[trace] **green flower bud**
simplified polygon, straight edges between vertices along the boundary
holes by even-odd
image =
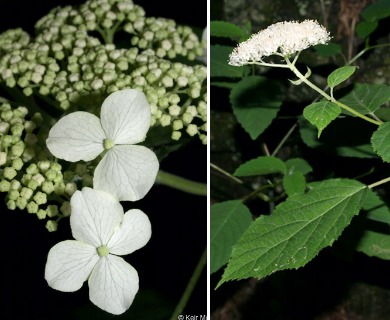
[[[50,181],[44,181],[42,184],[42,188],[41,186],[42,191],[46,193],[47,194],[51,194],[55,189],[54,184]]]
[[[189,124],[187,127],[186,132],[191,136],[193,136],[197,134],[198,133],[198,129],[196,125],[192,124]]]
[[[23,187],[20,193],[20,196],[26,199],[27,200],[28,200],[32,197],[33,193],[33,190],[29,188]]]
[[[28,212],[28,213],[33,214],[33,213],[37,213],[39,208],[37,204],[33,201],[32,201],[28,203],[26,207]]]
[[[15,210],[16,208],[16,201],[14,200],[8,200],[6,204],[9,211],[10,210]]]
[[[3,174],[6,179],[11,180],[17,175],[17,171],[12,167],[6,167]]]
[[[60,209],[60,210],[64,217],[69,217],[71,214],[71,209],[70,202],[66,201],[62,204],[62,205]]]
[[[180,139],[182,134],[181,133],[180,131],[173,131],[171,135],[171,139],[176,141]]]
[[[46,211],[42,209],[41,210],[40,208],[36,214],[38,218],[38,219],[42,220],[46,218]]]
[[[27,200],[25,198],[21,197],[20,196],[17,200],[16,198],[16,207],[20,209],[20,210],[24,210],[26,208],[27,204]]]
[[[8,192],[10,189],[11,184],[10,182],[6,180],[2,180],[0,183],[0,192]]]
[[[46,228],[49,232],[53,232],[57,230],[58,226],[58,222],[52,220],[48,220],[46,224]]]
[[[39,205],[44,204],[47,202],[47,197],[46,193],[43,193],[39,191],[39,192],[36,193],[33,198],[35,202]]]

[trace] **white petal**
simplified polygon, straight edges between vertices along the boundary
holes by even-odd
[[[142,92],[131,89],[125,89],[113,93],[106,98],[102,105],[101,112],[101,123],[108,138],[118,144],[135,144],[141,142],[145,139],[147,131],[149,130],[151,122],[151,110],[148,102],[145,96]]]
[[[91,273],[93,268],[99,259],[96,248],[87,244],[73,240],[66,240],[59,243],[52,247],[48,254],[45,270],[45,278],[51,288],[66,292],[72,292],[80,289]]]
[[[149,149],[143,146],[131,145],[116,145],[108,151],[95,169],[93,182],[94,188],[106,191],[114,195],[121,201],[135,201],[143,198],[154,184],[159,167],[159,163],[155,154]]]
[[[111,237],[115,228],[121,223],[124,215],[122,206],[113,196],[103,191],[89,188],[83,188],[82,191],[76,191],[71,198],[71,212],[70,221],[73,237],[78,240],[92,245],[96,248],[102,245],[106,245],[108,241]]]
[[[92,272],[88,282],[89,286],[89,292],[90,300],[98,307],[106,311],[116,315],[121,314],[127,310],[130,307],[139,288],[138,282],[139,284],[138,274],[136,270],[122,258],[112,255],[108,255],[107,257],[101,258]]]
[[[59,120],[51,129],[46,143],[48,148],[52,154],[56,157],[67,161],[74,162],[81,160],[88,161],[95,159],[104,149],[103,145],[103,141],[105,138],[105,134],[100,123],[99,118],[92,114],[86,112],[78,111],[69,114]]]
[[[144,214],[141,210],[135,209],[131,209],[125,213],[124,217],[122,221],[121,225],[116,228],[112,237],[108,243],[107,246],[112,254],[121,255],[126,255],[131,253],[141,248],[146,245],[149,240],[151,236],[151,224],[146,214]]]

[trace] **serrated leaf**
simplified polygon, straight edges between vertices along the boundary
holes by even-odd
[[[251,278],[249,277],[261,278],[280,270],[291,269],[296,269],[303,266],[312,259],[324,248],[333,244],[350,222],[354,215],[358,213],[364,201],[366,186],[355,180],[341,179],[333,179],[324,181],[305,194],[291,197],[284,202],[278,205],[270,216],[261,216],[252,223],[233,249],[231,258],[217,287],[228,280]]]
[[[378,156],[373,150],[370,141],[371,136],[375,129],[375,126],[365,121],[350,117],[340,118],[336,121],[333,121],[329,126],[322,134],[321,139],[318,139],[317,130],[302,117],[299,120],[299,128],[301,137],[304,143],[311,148],[323,153],[333,155],[345,157],[374,158]]]
[[[241,200],[232,200],[215,204],[210,207],[210,273],[213,273],[219,270],[222,266],[226,264],[230,256],[232,247],[238,240],[244,232],[249,226],[252,220],[251,214],[248,208],[243,204]]]
[[[271,123],[276,116],[282,103],[281,87],[280,83],[261,76],[249,76],[236,83],[230,94],[230,101],[237,120],[254,141]]]
[[[355,72],[356,68],[355,66],[344,66],[337,69],[330,73],[327,79],[328,87],[332,88],[347,80],[347,79],[351,77],[354,72]]]
[[[304,175],[310,172],[312,172],[312,168],[307,161],[301,158],[292,158],[284,162],[287,168],[287,173],[290,174],[294,173],[295,172],[300,172]]]
[[[376,21],[363,21],[359,23],[358,23],[356,27],[356,32],[359,37],[363,39],[364,39],[374,32],[378,26],[378,22]]]
[[[210,48],[210,77],[222,77],[237,78],[241,78],[247,70],[247,66],[232,66],[228,64],[229,56],[233,52],[233,47],[228,46],[216,45],[212,45]]]
[[[363,114],[373,113],[379,107],[390,99],[390,86],[383,84],[364,84],[356,83],[353,88],[351,92],[339,99],[338,100],[344,104]],[[342,112],[351,116],[356,116],[345,110]]]
[[[364,209],[367,213],[367,214],[366,218],[377,222],[385,223],[390,225],[390,212],[389,208],[386,204],[377,194],[377,193],[370,189],[369,189],[364,203],[363,206],[363,211]]]
[[[262,156],[255,159],[250,160],[243,164],[238,167],[234,173],[235,176],[247,176],[262,175],[274,173],[282,173],[286,172],[286,166],[284,162],[278,158],[271,156]]]
[[[366,230],[363,235],[356,247],[356,250],[365,254],[371,257],[375,257],[386,260],[390,260],[390,234],[386,234],[369,230]]]
[[[339,44],[333,43],[330,43],[326,44],[319,44],[313,47],[317,54],[318,54],[324,57],[328,57],[336,55],[342,52],[341,47]]]
[[[247,32],[236,25],[232,23],[225,21],[210,21],[210,36],[220,37],[224,37],[229,38],[234,40],[237,39],[248,36]]]
[[[301,172],[297,171],[290,174],[288,174],[284,175],[283,180],[283,185],[286,192],[289,197],[299,194],[303,194],[306,188],[306,180],[304,176]]]
[[[379,127],[373,134],[371,138],[371,141],[373,149],[382,159],[382,160],[386,162],[390,162],[390,122],[386,122],[379,126]]]
[[[341,111],[340,107],[334,103],[327,101],[319,101],[308,106],[304,109],[303,114],[306,119],[313,125],[317,127],[318,131],[318,139],[322,132],[333,120],[337,118]]]
[[[387,0],[379,0],[369,5],[362,11],[361,16],[366,20],[370,21],[374,21],[382,19],[387,17],[390,16],[390,8],[389,1]]]

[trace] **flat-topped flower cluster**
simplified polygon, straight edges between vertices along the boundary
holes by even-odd
[[[261,62],[265,56],[278,55],[284,57],[289,56],[315,45],[327,43],[330,39],[330,35],[328,31],[316,21],[312,20],[304,20],[303,22],[291,21],[285,21],[276,23],[271,25],[265,29],[253,34],[249,39],[238,44],[229,57],[229,64],[235,66],[240,66],[255,62]]]

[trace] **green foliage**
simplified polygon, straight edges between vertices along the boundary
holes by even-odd
[[[248,33],[246,31],[239,27],[234,24],[224,21],[211,21],[210,24],[210,36],[221,37],[226,37],[235,40],[241,40],[244,38],[248,37]]]
[[[271,123],[276,116],[282,103],[282,97],[279,83],[260,76],[248,76],[237,83],[231,91],[230,100],[234,113],[238,121],[249,135],[252,139],[256,139]]]
[[[260,157],[251,160],[239,166],[234,173],[235,176],[246,176],[263,175],[273,173],[282,173],[286,172],[286,166],[284,162],[278,158],[271,156],[263,156],[265,157]]]
[[[314,47],[315,52],[319,55],[325,57],[329,57],[337,55],[341,53],[342,52],[341,47],[339,44],[333,43],[332,43],[325,44],[319,44],[315,46]]]
[[[353,109],[363,114],[373,113],[381,106],[385,103],[390,100],[390,86],[383,84],[366,84],[356,83],[351,91],[339,99],[339,101],[347,105]],[[354,115],[347,111],[343,111],[344,113],[349,115],[354,116]]]
[[[356,68],[355,66],[345,66],[335,70],[328,76],[327,81],[329,87],[332,88],[340,84],[345,81],[352,76],[353,73],[355,72]]]
[[[390,6],[388,0],[378,0],[364,8],[361,14],[362,20],[361,22],[357,24],[356,29],[357,35],[362,38],[366,38],[375,31],[378,26],[378,21],[387,17],[390,16]]]
[[[236,243],[243,233],[248,227],[252,220],[251,214],[248,208],[239,200],[231,200],[212,205],[210,209],[210,254],[213,258],[210,262],[210,273],[214,273],[227,263],[231,253],[232,246]]]
[[[306,181],[305,177],[303,173],[298,171],[292,172],[294,173],[284,175],[283,180],[283,186],[288,196],[290,197],[297,194],[303,194],[306,188]]]
[[[218,77],[241,78],[248,68],[244,66],[242,67],[236,67],[227,65],[228,58],[233,49],[232,47],[220,45],[214,45],[210,47],[210,77]]]
[[[374,133],[371,138],[372,146],[375,152],[386,162],[390,162],[390,142],[389,144],[390,138],[390,122],[385,122],[387,123],[382,124]]]
[[[291,269],[296,269],[304,265],[318,254],[323,248],[332,245],[352,219],[360,210],[364,201],[366,190],[366,186],[355,180],[340,179],[324,180],[306,194],[289,197],[285,202],[278,205],[270,216],[261,216],[252,224],[233,248],[231,259],[218,286],[227,281],[237,279],[243,279],[251,277],[261,278],[280,270]]]
[[[341,111],[340,107],[336,104],[332,102],[326,101],[320,101],[307,106],[304,110],[303,114],[306,119],[313,125],[317,127],[318,131],[318,138],[320,138],[321,133],[333,120],[337,118]]]

